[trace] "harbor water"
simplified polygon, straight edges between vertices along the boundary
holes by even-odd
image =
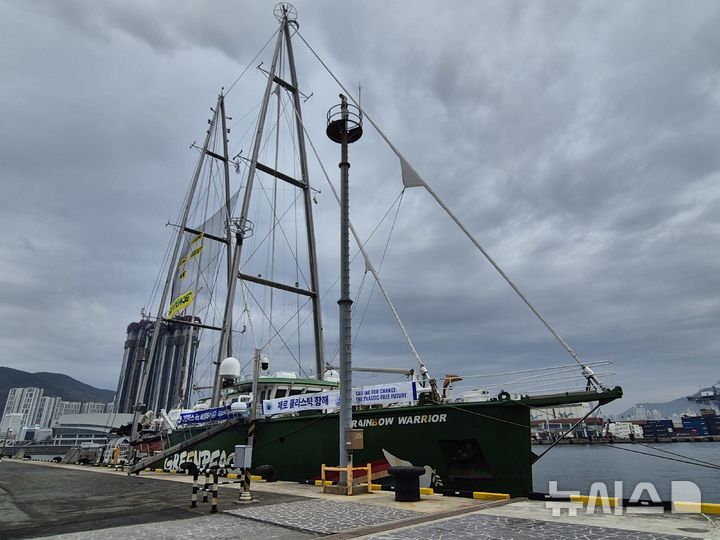
[[[613,492],[615,481],[623,481],[623,497],[628,499],[639,482],[652,482],[662,500],[670,500],[671,481],[692,481],[700,487],[703,501],[720,503],[720,442],[687,442],[683,443],[642,445],[634,444],[600,445],[594,444],[557,445],[533,465],[533,485],[536,492],[549,493],[549,481],[557,481],[557,490],[577,490],[587,495],[593,482],[603,482],[607,487],[609,497],[617,496]],[[718,469],[680,462],[694,459],[717,465]],[[536,455],[545,452],[550,446],[532,446]],[[663,457],[643,455],[633,452],[642,452]],[[646,492],[642,498],[649,498]]]

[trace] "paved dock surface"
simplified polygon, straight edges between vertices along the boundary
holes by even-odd
[[[187,520],[208,514],[207,505],[193,509],[189,508],[190,486],[181,482],[163,482],[150,477],[132,476],[111,472],[106,469],[63,466],[4,459],[0,464],[0,538],[29,538],[96,529],[104,529],[129,525],[135,526],[167,521]],[[297,495],[270,493],[263,497],[263,505],[300,499]],[[220,499],[237,498],[237,491],[220,487]]]
[[[199,503],[196,509],[189,508],[190,480],[188,476],[150,473],[131,477],[106,469],[4,460],[0,465],[0,538],[54,538],[79,540],[219,538],[224,539],[252,536],[258,539],[291,539],[322,538],[330,540],[359,539],[405,540],[426,539],[495,539],[606,540],[610,539],[673,540],[704,538],[720,540],[720,520],[697,514],[628,515],[620,516],[583,513],[554,517],[542,502],[518,500],[489,503],[476,500],[430,495],[415,503],[397,503],[390,491],[352,497],[322,495],[316,487],[283,482],[253,484],[256,502],[244,505],[236,503],[239,487],[235,482],[220,487],[219,513],[210,514],[209,503]]]

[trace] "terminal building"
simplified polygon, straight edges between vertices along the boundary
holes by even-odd
[[[73,414],[61,416],[58,422],[52,429],[52,444],[64,446],[79,446],[83,444],[106,444],[110,435],[110,430],[132,422],[132,414],[102,413],[88,413],[86,414]]]

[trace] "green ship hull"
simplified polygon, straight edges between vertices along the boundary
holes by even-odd
[[[354,451],[354,465],[373,464],[373,480],[380,483],[390,481],[387,472],[389,465],[410,464],[426,468],[426,475],[421,479],[429,488],[507,493],[513,497],[524,496],[532,491],[532,463],[534,458],[530,443],[530,407],[576,401],[590,401],[589,397],[606,402],[621,396],[623,390],[616,388],[601,394],[592,393],[580,400],[577,395],[531,400],[435,404],[354,411],[353,418],[355,427],[364,429],[364,448]],[[319,479],[322,464],[336,467],[338,459],[338,415],[306,413],[294,416],[257,420],[252,463],[254,468],[260,465],[270,465],[276,470],[278,479],[303,482]],[[147,459],[146,466],[178,470],[181,464],[191,458],[201,467],[215,465],[232,466],[235,444],[247,444],[247,422],[235,422],[207,439],[192,445],[183,445],[181,441],[191,435],[186,432],[175,432],[170,444],[176,444],[175,451],[155,460]],[[198,427],[191,434],[199,433]]]

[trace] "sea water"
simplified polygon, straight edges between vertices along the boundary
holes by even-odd
[[[549,493],[549,481],[556,480],[558,490],[577,490],[587,495],[593,482],[604,482],[607,487],[609,496],[613,497],[614,481],[623,481],[623,497],[628,499],[639,482],[652,482],[662,500],[670,501],[671,481],[691,481],[698,485],[704,502],[720,503],[720,443],[706,442],[690,443],[664,443],[644,445],[632,444],[600,445],[562,444],[554,447],[533,466],[533,483],[535,492]],[[692,461],[691,457],[717,465],[717,469],[683,463],[675,460]],[[540,454],[548,449],[548,445],[531,447],[536,454]],[[654,454],[661,457],[655,457],[632,453],[636,451]]]

